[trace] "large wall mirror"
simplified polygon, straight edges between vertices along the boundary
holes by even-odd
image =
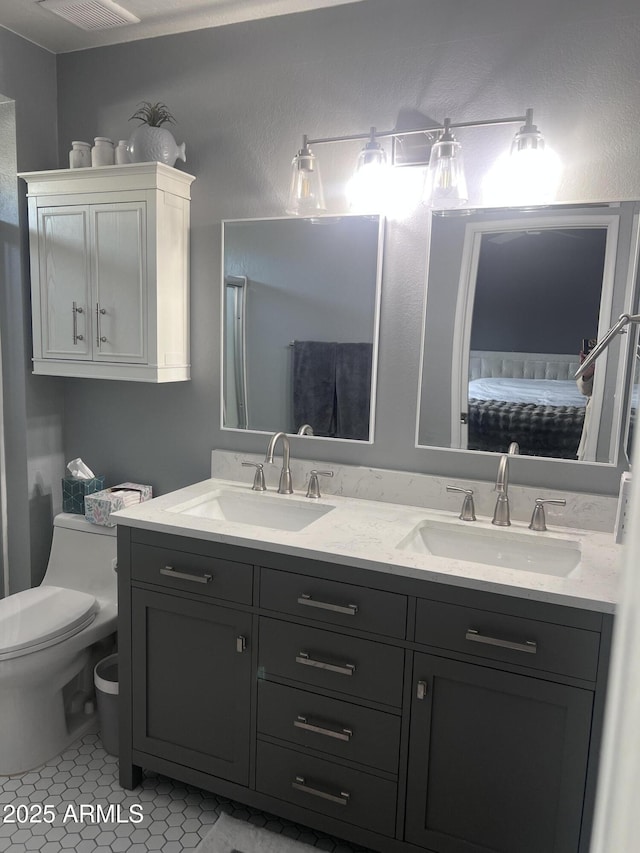
[[[634,202],[565,206],[523,210],[481,210],[444,216],[433,213],[431,227],[417,434],[417,445],[505,453],[511,441],[519,442],[520,453],[527,456],[615,464],[628,436],[630,414],[636,413],[631,384],[635,369],[635,332],[617,337],[596,363],[593,376],[578,384],[573,377],[582,356],[622,312],[634,312],[637,303],[638,205]]]
[[[373,441],[383,225],[380,217],[348,215],[339,217],[287,218],[223,221],[222,364],[222,428],[273,433],[278,430],[326,438],[365,441]]]

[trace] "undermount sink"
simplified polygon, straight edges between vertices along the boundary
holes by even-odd
[[[535,534],[520,533],[502,528],[494,530],[480,529],[452,523],[427,520],[418,524],[413,530],[397,547],[404,550],[441,557],[562,577],[568,576],[581,560],[580,543],[569,540],[537,538]]]
[[[171,507],[166,511],[215,520],[221,520],[286,531],[300,531],[333,509],[333,507],[295,500],[283,496],[278,497],[256,492],[246,493],[224,490],[216,490],[196,499]]]

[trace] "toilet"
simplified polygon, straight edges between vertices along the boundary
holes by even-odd
[[[55,517],[53,538],[47,570],[40,586],[10,595],[0,601],[0,776],[21,773],[39,766],[60,753],[72,742],[97,725],[93,697],[93,665],[112,650],[117,618],[116,529],[92,524],[81,515],[63,513]]]

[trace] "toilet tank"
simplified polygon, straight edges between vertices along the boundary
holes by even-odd
[[[55,517],[52,543],[48,565],[42,584],[78,590],[90,593],[98,597],[117,602],[117,576],[114,568],[117,551],[116,528],[103,526],[90,523],[82,515],[62,513]]]

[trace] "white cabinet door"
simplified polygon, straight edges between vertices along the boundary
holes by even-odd
[[[90,209],[91,217],[93,298],[94,360],[112,362],[146,362],[146,243],[146,205],[138,202],[94,205]]]
[[[92,357],[91,324],[89,210],[89,206],[68,206],[60,207],[40,208],[38,212],[38,225],[40,280],[42,352],[44,358],[88,359]]]

